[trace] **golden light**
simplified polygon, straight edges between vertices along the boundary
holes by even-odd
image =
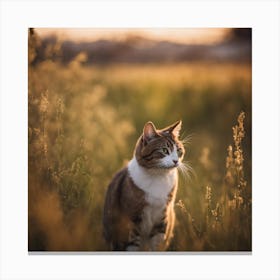
[[[36,28],[36,30],[41,37],[53,35],[57,36],[64,40],[85,41],[95,41],[103,39],[110,40],[122,40],[130,36],[138,36],[153,40],[162,41],[170,41],[179,43],[190,44],[212,44],[221,41],[229,30],[226,28],[156,28],[146,29],[124,28],[126,29],[112,28],[97,29],[87,28],[63,28],[65,29],[57,28]]]

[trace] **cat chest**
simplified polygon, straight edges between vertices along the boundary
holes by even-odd
[[[174,187],[174,184],[171,188],[167,188],[164,192],[146,192],[145,196],[146,204],[146,205],[143,210],[142,217],[142,233],[147,236],[151,233],[154,227],[162,223],[163,220],[166,220],[166,216],[167,210],[174,204],[170,203],[170,199],[169,195],[172,191]]]
[[[148,172],[143,168],[138,165],[136,160],[134,159],[128,164],[128,171],[131,178],[135,185],[144,192],[145,196],[145,206],[142,211],[142,217],[141,230],[143,235],[148,236],[151,232],[154,226],[162,222],[165,215],[168,204],[170,200],[169,195],[173,191],[177,184],[177,170],[168,170],[165,172],[155,174]]]
[[[146,196],[146,199],[147,203],[143,210],[142,217],[142,226],[141,226],[143,234],[148,236],[152,230],[154,226],[160,223],[164,218],[166,209],[167,199],[160,199],[152,197]]]

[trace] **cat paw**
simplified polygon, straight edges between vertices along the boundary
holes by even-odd
[[[126,251],[139,251],[139,247],[134,245],[130,245],[126,247]]]

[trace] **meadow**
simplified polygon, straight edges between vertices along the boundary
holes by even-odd
[[[33,63],[36,53],[36,38],[29,38],[28,99],[28,247],[30,251],[104,251],[108,250],[102,236],[102,216],[105,193],[112,176],[129,161],[132,156],[136,141],[142,132],[143,126],[150,119],[159,129],[181,119],[183,123],[182,139],[187,137],[185,160],[189,163],[193,170],[187,177],[181,175],[176,202],[176,214],[177,218],[174,238],[169,251],[250,251],[252,239],[251,217],[252,207],[251,160],[252,156],[251,145],[251,65],[238,63],[206,62],[177,63],[88,65],[86,55],[82,52],[66,65],[47,56],[43,61]],[[50,49],[50,53],[58,50]]]

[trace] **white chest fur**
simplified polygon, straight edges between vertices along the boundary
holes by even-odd
[[[139,165],[135,157],[128,163],[128,171],[134,183],[141,189],[145,192],[145,197],[148,204],[144,209],[143,214],[143,218],[142,229],[143,233],[148,235],[152,228],[155,223],[159,222],[162,218],[163,212],[166,206],[168,196],[171,191],[177,182],[177,169],[168,170],[159,172],[149,172],[144,168]]]
[[[128,171],[134,183],[141,189],[145,192],[147,202],[151,205],[158,206],[165,205],[168,195],[171,191],[174,186],[177,182],[177,170],[176,168],[169,170],[158,172],[148,172],[146,169],[139,165],[135,157],[128,163]]]

